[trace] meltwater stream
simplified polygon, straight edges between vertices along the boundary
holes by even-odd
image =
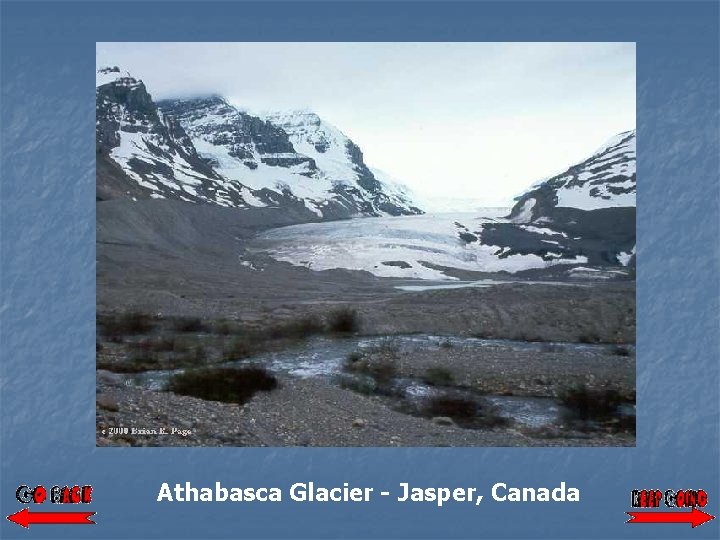
[[[358,337],[341,339],[323,338],[310,339],[290,349],[259,354],[249,359],[227,362],[222,366],[231,367],[246,366],[250,364],[261,365],[273,372],[301,378],[323,378],[334,384],[340,384],[341,378],[355,377],[361,379],[364,375],[354,375],[346,373],[343,368],[346,359],[351,352],[376,347],[390,340],[401,352],[429,348],[438,348],[446,346],[480,349],[488,347],[501,347],[521,351],[540,351],[547,347],[547,343],[424,335],[403,335],[397,336]],[[554,398],[490,395],[481,396],[496,407],[499,415],[513,420],[517,423],[532,427],[539,427],[555,423],[562,414],[562,406]],[[437,395],[451,393],[461,398],[479,399],[481,395],[471,389],[430,386],[419,379],[399,378],[393,381],[394,390],[393,396],[404,409],[414,406],[418,408],[423,401]],[[162,390],[171,375],[183,370],[149,371],[128,376],[135,384],[154,390]],[[606,349],[607,345],[595,344],[558,343],[554,345],[585,353],[600,352]]]

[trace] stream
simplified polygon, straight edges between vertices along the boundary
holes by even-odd
[[[398,336],[354,337],[342,339],[321,337],[307,340],[290,349],[262,353],[247,359],[223,363],[223,367],[238,367],[250,365],[261,365],[273,372],[299,378],[322,378],[333,384],[348,386],[348,381],[367,385],[370,379],[367,375],[346,372],[343,365],[351,352],[373,349],[389,341],[403,353],[423,348],[462,347],[480,350],[489,347],[501,347],[507,350],[524,351],[544,351],[549,346],[572,350],[584,355],[607,352],[608,344],[548,343],[424,335],[402,335]],[[482,395],[472,389],[461,387],[431,386],[420,379],[400,377],[393,379],[390,386],[391,392],[384,392],[391,406],[412,414],[420,414],[425,404],[434,397],[447,396],[481,403],[490,403],[498,416],[513,420],[517,424],[532,427],[540,427],[557,423],[563,414],[563,407],[555,398],[495,395]],[[158,391],[163,389],[171,375],[184,370],[147,371],[127,376],[129,380],[135,385]]]

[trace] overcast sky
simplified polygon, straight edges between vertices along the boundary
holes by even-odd
[[[116,65],[143,80],[154,99],[217,93],[249,111],[260,111],[310,108],[354,140],[363,150],[367,164],[385,171],[424,195],[477,198],[487,205],[506,205],[531,184],[583,159],[612,135],[635,127],[635,43],[97,43],[97,66]]]

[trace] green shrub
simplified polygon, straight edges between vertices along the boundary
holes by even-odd
[[[370,361],[369,359],[359,361],[352,365],[350,371],[367,374],[380,383],[386,383],[398,375],[398,370],[394,360],[387,358],[371,359]]]
[[[578,339],[579,342],[585,344],[593,344],[598,343],[602,340],[597,334],[593,333],[584,333],[579,336]]]
[[[444,416],[456,419],[468,419],[476,417],[478,413],[478,404],[473,400],[457,397],[439,396],[428,400],[426,407],[427,414],[430,416]]]
[[[279,323],[265,329],[265,334],[271,339],[304,339],[322,333],[324,329],[321,320],[314,316],[306,316],[295,320]]]
[[[559,397],[562,405],[581,421],[604,419],[611,417],[616,413],[617,409],[623,400],[620,394],[615,389],[592,390],[583,385],[579,385],[561,392]]]
[[[631,414],[625,414],[621,413],[621,406],[634,403],[634,397],[626,397],[614,389],[588,389],[584,384],[562,391],[559,397],[562,404],[565,408],[563,415],[565,422],[572,426],[585,430],[605,428],[611,431],[635,431],[635,416]]]
[[[629,347],[622,345],[618,345],[613,348],[613,354],[617,356],[627,357],[631,356],[631,351]]]
[[[424,415],[431,417],[449,417],[458,425],[465,428],[473,429],[503,427],[511,424],[510,420],[499,415],[496,408],[485,400],[476,400],[460,397],[444,395],[430,398],[425,405]]]
[[[219,320],[214,323],[212,327],[212,332],[219,335],[223,335],[227,336],[235,332],[236,328],[229,321],[225,320]]]
[[[359,318],[357,313],[354,309],[348,308],[338,308],[329,313],[327,319],[327,324],[330,331],[338,333],[351,333],[356,332],[359,328]]]
[[[208,331],[207,327],[200,318],[194,317],[182,317],[174,320],[173,325],[175,331],[185,333],[203,333]]]
[[[346,371],[354,373],[360,373],[372,377],[378,385],[386,385],[400,374],[396,362],[396,356],[389,354],[384,354],[374,351],[372,352],[358,352],[350,353],[345,362],[344,367]]]
[[[364,395],[372,395],[376,393],[377,389],[377,383],[370,377],[346,377],[341,378],[339,383],[340,387]]]
[[[442,367],[432,367],[427,369],[423,375],[422,380],[427,384],[433,386],[450,386],[454,384],[454,378],[451,371]]]
[[[105,336],[116,339],[126,335],[144,334],[152,330],[154,326],[152,319],[149,315],[135,312],[122,314],[98,316],[98,324],[101,328],[101,332]]]
[[[96,368],[118,373],[138,373],[151,370],[160,369],[157,355],[150,353],[142,353],[136,354],[126,361],[115,361],[105,358],[98,358],[96,362]]]
[[[259,391],[268,392],[278,387],[277,378],[262,367],[247,367],[245,368],[223,368],[191,370],[172,376],[168,384],[168,390],[176,394],[192,396],[205,400],[226,402],[242,404],[247,402]]]
[[[223,357],[226,361],[237,360],[251,356],[256,350],[255,343],[247,338],[237,337],[232,340],[228,346],[226,346],[223,352]]]
[[[138,342],[130,343],[129,346],[133,349],[149,352],[185,352],[188,350],[188,346],[174,337],[162,336],[154,339],[144,339]]]

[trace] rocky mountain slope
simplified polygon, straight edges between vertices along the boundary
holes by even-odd
[[[518,198],[510,214],[511,219],[521,222],[549,223],[555,220],[563,220],[562,216],[563,208],[571,208],[588,211],[606,208],[634,208],[636,204],[636,135],[634,130],[621,133],[613,137],[588,158],[582,162],[572,166],[562,173],[538,184]]]
[[[616,135],[584,161],[570,167],[565,171],[535,185],[518,198],[507,219],[494,223],[485,223],[479,231],[458,230],[458,236],[467,241],[478,241],[485,245],[498,246],[498,255],[502,258],[517,254],[532,254],[540,256],[547,261],[576,257],[586,258],[589,265],[612,266],[626,266],[635,264],[636,168],[636,135],[634,130]]]
[[[387,215],[416,214],[422,213],[413,203],[409,190],[403,185],[376,169],[370,169],[365,163],[361,149],[337,128],[322,119],[312,111],[301,110],[284,113],[274,113],[266,116],[267,120],[287,133],[292,144],[297,151],[312,158],[318,168],[332,183],[331,191],[361,206],[369,202],[372,208]]]
[[[263,119],[237,109],[218,96],[154,102],[143,82],[114,67],[98,69],[96,85],[97,195],[99,200],[118,198],[163,198],[241,208],[257,207],[290,210],[304,221],[344,218],[359,215],[401,215],[422,213],[395,185],[387,187],[377,179],[365,164],[360,149],[339,131],[312,113],[278,115]]]

